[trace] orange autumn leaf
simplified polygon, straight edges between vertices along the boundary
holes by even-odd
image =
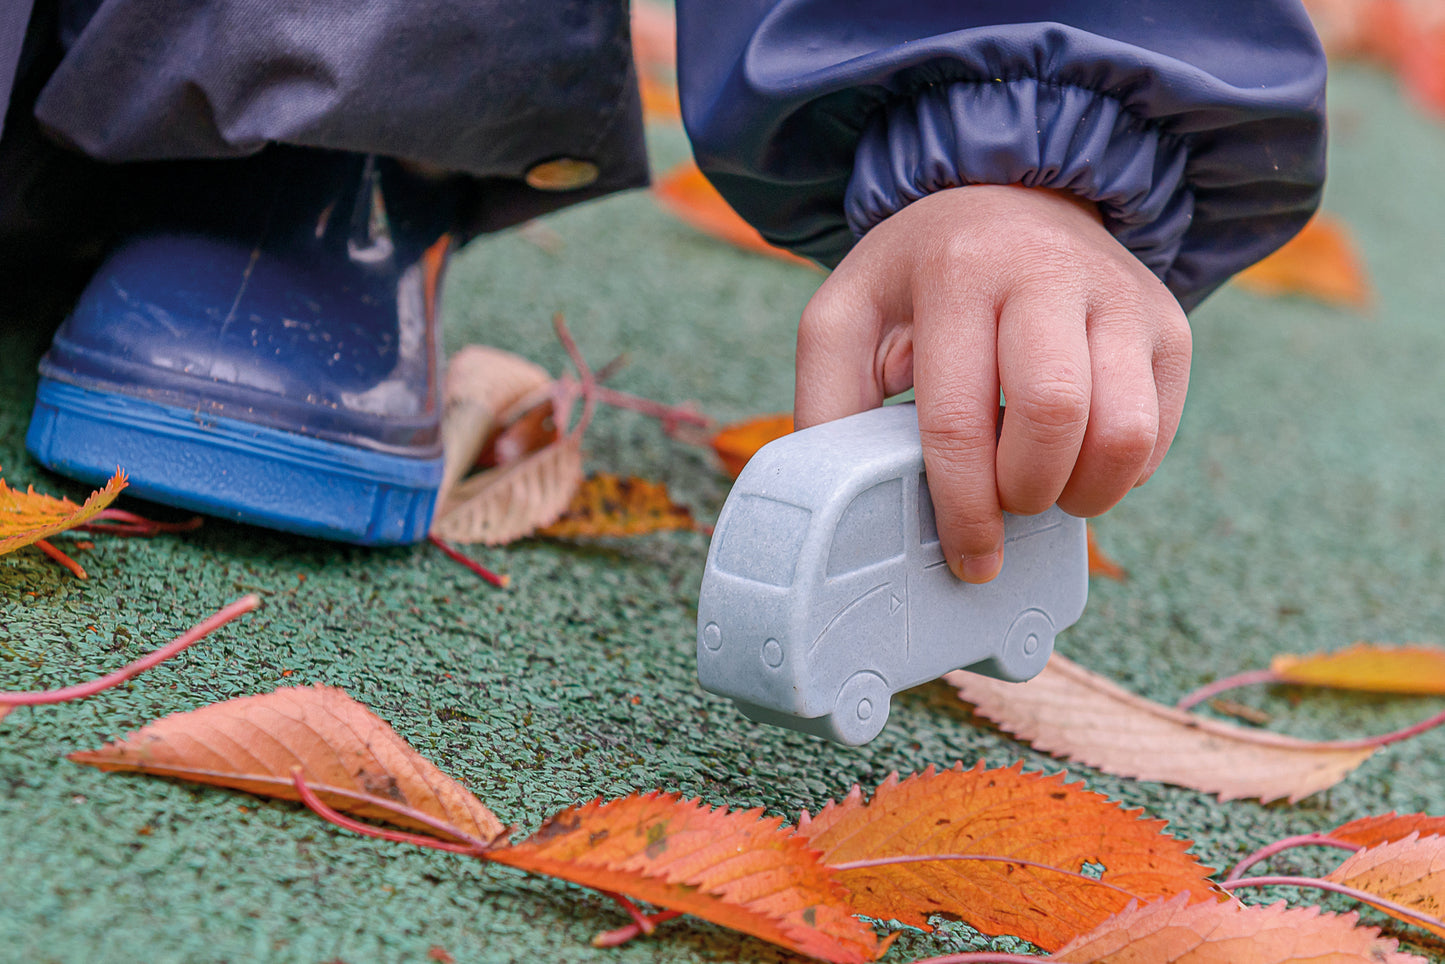
[[[1420,814],[1401,815],[1393,813],[1367,817],[1351,821],[1329,832],[1328,836],[1334,839],[1364,847],[1371,847],[1404,839],[1414,833],[1418,833],[1420,837],[1445,836],[1445,817]]]
[[[242,697],[165,717],[124,738],[96,750],[71,753],[68,759],[109,771],[131,771],[227,787],[270,797],[298,801],[291,771],[299,766],[306,782],[333,808],[365,818],[386,821],[432,834],[433,828],[368,802],[374,797],[414,809],[474,837],[490,841],[503,833],[503,825],[475,796],[412,749],[390,726],[336,687],[288,687],[263,695]]]
[[[692,162],[684,162],[662,176],[653,187],[653,192],[663,206],[682,221],[703,232],[740,248],[814,268],[811,262],[765,241],[757,230],[736,213]]]
[[[1445,648],[1423,645],[1390,646],[1360,642],[1340,651],[1306,656],[1280,655],[1271,660],[1271,669],[1281,682],[1365,691],[1423,695],[1445,695]]]
[[[1188,905],[1182,898],[1129,908],[1088,933],[1078,937],[1047,959],[1072,964],[1163,964],[1184,960],[1192,964],[1426,964],[1423,958],[1397,951],[1397,941],[1380,937],[1378,928],[1357,926],[1355,914],[1336,915],[1322,912],[1318,907],[1290,908],[1283,904],[1245,906],[1235,903],[1199,903]]]
[[[1371,287],[1361,261],[1343,226],[1327,216],[1317,215],[1300,233],[1271,255],[1237,275],[1236,280],[1243,288],[1262,295],[1302,294],[1328,303],[1363,309],[1369,307],[1372,299]]]
[[[0,553],[6,553],[47,538],[90,521],[111,504],[127,483],[125,473],[119,469],[102,489],[96,491],[80,506],[68,499],[54,497],[35,492],[32,485],[24,493],[11,488],[0,479]]]
[[[1401,840],[1364,849],[1352,855],[1324,879],[1381,897],[1432,918],[1435,922],[1420,920],[1389,907],[1372,904],[1390,915],[1445,937],[1445,927],[1438,923],[1445,914],[1445,837],[1433,836],[1422,838],[1412,835]]]
[[[1097,544],[1093,525],[1086,526],[1088,568],[1089,574],[1120,581],[1126,581],[1129,573],[1100,549]]]
[[[781,818],[763,816],[760,810],[730,812],[671,794],[653,792],[608,802],[596,801],[566,810],[549,819],[534,835],[519,844],[488,850],[488,859],[602,890],[620,892],[663,907],[679,910],[752,935],[797,952],[832,962],[874,961],[888,946],[855,916],[846,894],[804,839],[780,827]]]
[[[1293,802],[1335,785],[1375,752],[1375,747],[1349,743],[1313,742],[1226,724],[1142,698],[1056,654],[1038,676],[1025,683],[1007,683],[965,672],[953,672],[944,677],[981,715],[1040,750],[1122,776],[1168,783],[1212,793],[1224,800],[1256,797],[1266,802],[1285,797]]]
[[[728,475],[736,479],[749,459],[765,444],[790,433],[794,430],[792,415],[788,412],[760,416],[726,426],[712,437],[711,444]]]
[[[566,539],[632,536],[660,531],[696,529],[697,525],[689,509],[672,501],[665,485],[633,477],[624,478],[602,472],[585,480],[565,512],[557,521],[538,530],[538,535]]]
[[[633,55],[645,119],[654,122],[676,122],[680,120],[680,109],[676,81],[676,27],[675,14],[671,6],[644,0],[639,0],[630,6]]]
[[[798,829],[851,894],[858,913],[929,929],[925,914],[946,912],[985,933],[1017,935],[1046,949],[1056,948],[1123,909],[1130,901],[1187,893],[1198,899],[1218,899],[1207,869],[1186,853],[1189,843],[1163,833],[1164,821],[1142,819],[1140,810],[1129,810],[1058,775],[1022,773],[1022,764],[986,771],[981,764],[971,769],[928,770],[901,780],[891,775],[865,803],[860,788],[811,817],[803,813]],[[916,860],[919,856],[978,855],[1015,858],[1063,871],[990,860]],[[1079,877],[1086,863],[1103,864],[1102,883]],[[905,857],[908,861],[847,869],[844,865]]]

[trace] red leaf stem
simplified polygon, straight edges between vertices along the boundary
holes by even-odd
[[[1314,846],[1331,847],[1358,852],[1364,846],[1341,841],[1322,833],[1311,833],[1282,839],[1259,849],[1242,859],[1231,868],[1225,880],[1230,881],[1240,879],[1246,869],[1284,850],[1305,846]]]
[[[602,948],[619,946],[644,934],[651,934],[659,924],[683,915],[683,911],[667,910],[652,916],[643,915],[646,925],[639,921],[621,928],[600,933],[593,937],[591,941],[592,946]]]
[[[1279,682],[1280,678],[1273,669],[1247,671],[1223,678],[1193,691],[1182,698],[1176,704],[1177,709],[1186,710],[1225,691],[1243,686]]]
[[[82,566],[68,555],[56,547],[46,539],[40,539],[33,544],[44,554],[69,570],[79,579],[88,579],[88,575]]]
[[[1042,958],[1032,955],[1024,955],[1005,952],[984,951],[980,952],[966,952],[923,959],[913,962],[913,964],[1037,964]]]
[[[447,841],[424,835],[380,827],[356,820],[335,810],[321,800],[312,787],[307,784],[302,767],[293,767],[292,781],[303,803],[316,814],[328,822],[361,835],[469,856],[484,857],[488,844],[432,817],[417,810],[378,797],[367,796],[368,802],[402,816],[422,822],[441,832],[457,838],[457,842]],[[323,792],[337,792],[335,787],[318,786]]]
[[[217,629],[260,605],[260,599],[253,593],[231,603],[164,646],[112,673],[85,683],[48,691],[0,693],[0,706],[38,705],[64,702],[88,697],[126,681],[132,677],[173,657]]]
[[[1350,897],[1360,902],[1379,908],[1404,919],[1416,921],[1427,927],[1445,929],[1445,922],[1378,895],[1342,884],[1319,878],[1284,876],[1263,876],[1222,882],[1219,887],[1232,891],[1247,887],[1278,886],[1289,886],[1317,889]]]
[[[107,507],[91,521],[75,528],[80,530],[128,536],[150,537],[159,534],[192,531],[200,527],[203,521],[199,515],[179,522],[164,522],[153,520],[119,508]]]
[[[506,575],[499,575],[471,559],[436,535],[428,535],[428,541],[438,548],[451,559],[467,568],[491,585],[500,588],[507,588],[510,584],[510,577]]]

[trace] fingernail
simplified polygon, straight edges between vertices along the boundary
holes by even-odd
[[[977,584],[985,583],[993,579],[1001,569],[1002,561],[1002,547],[992,552],[980,555],[962,557],[960,568],[960,576],[966,582]]]

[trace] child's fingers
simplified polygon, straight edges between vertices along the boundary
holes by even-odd
[[[886,396],[878,362],[883,321],[870,279],[841,266],[817,291],[804,310],[799,324],[796,359],[794,418],[796,427],[802,429],[881,406]],[[911,343],[905,347],[911,376]]]
[[[999,386],[997,373],[994,307],[980,299],[969,300],[946,297],[962,293],[945,287],[935,291],[922,290],[914,304],[916,353],[914,379],[924,461],[944,558],[957,577],[973,583],[987,582],[997,574],[1002,563],[1003,525],[995,474]]]
[[[997,446],[997,488],[1001,507],[1015,514],[1035,514],[1053,506],[1071,478],[1091,417],[1090,346],[1084,323],[1084,304],[1047,287],[1013,295],[1000,312],[998,335],[998,367],[1006,408]]]
[[[1058,500],[1059,506],[1073,515],[1087,517],[1099,515],[1113,507],[1135,486],[1154,452],[1160,432],[1160,404],[1154,375],[1152,338],[1136,327],[1096,321],[1089,330],[1090,353],[1093,360],[1093,386],[1087,429],[1072,473]]]
[[[1186,316],[1171,298],[1161,313],[1167,320],[1161,324],[1161,330],[1153,352],[1152,363],[1160,413],[1159,432],[1153,451],[1143,471],[1134,484],[1141,485],[1151,477],[1163,460],[1173,440],[1182,416],[1188,386],[1192,349],[1192,336]]]

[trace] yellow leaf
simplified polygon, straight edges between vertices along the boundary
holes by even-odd
[[[556,521],[538,530],[538,535],[566,539],[632,536],[666,530],[691,530],[697,527],[689,509],[673,502],[665,485],[634,477],[624,478],[601,472],[583,482],[564,514]]]
[[[1337,652],[1305,656],[1281,655],[1272,659],[1271,668],[1282,682],[1365,691],[1425,695],[1445,695],[1445,648],[1423,645],[1391,646],[1360,642]]]
[[[65,498],[58,498],[34,492],[33,486],[23,493],[13,489],[0,480],[0,553],[6,553],[90,521],[111,504],[127,483],[125,473],[118,468],[115,474],[102,489],[95,492],[80,506]]]

